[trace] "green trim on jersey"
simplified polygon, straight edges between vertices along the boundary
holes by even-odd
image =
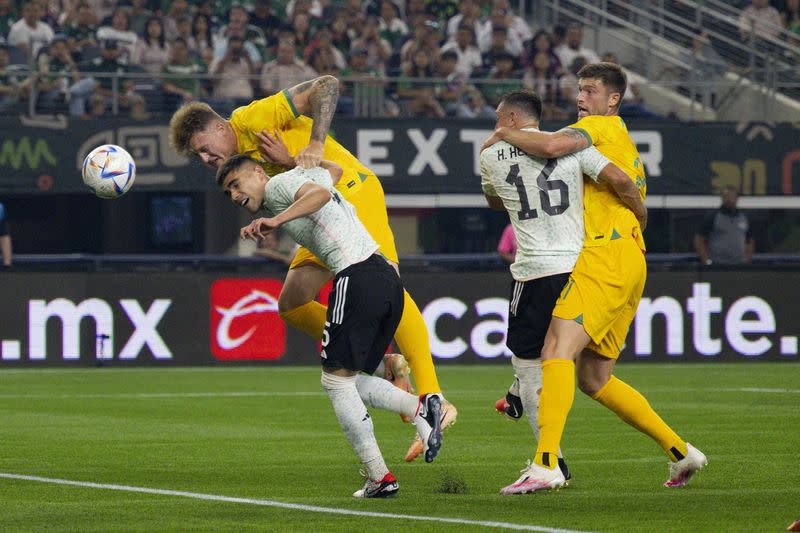
[[[288,90],[289,89],[283,89],[282,93],[283,93],[286,98],[292,112],[295,118],[296,118],[300,115],[297,110],[294,104],[291,96]]]
[[[583,135],[585,136],[589,143],[589,147],[593,145],[593,140],[590,134],[585,130],[581,128],[575,127],[571,127],[569,128],[579,132]]]

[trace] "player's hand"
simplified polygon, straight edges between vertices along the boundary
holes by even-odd
[[[486,149],[494,144],[503,140],[502,135],[502,128],[497,128],[483,144],[480,151],[482,152]]]
[[[282,224],[275,218],[262,218],[255,219],[255,220],[240,230],[240,239],[245,240],[250,239],[256,242],[259,238],[263,238],[268,234],[278,228]]]
[[[269,161],[290,169],[296,166],[295,160],[290,154],[277,128],[271,134],[267,129],[255,134],[259,141],[258,145],[261,152]]]
[[[303,168],[309,168],[318,167],[323,158],[324,144],[319,141],[312,141],[300,151],[295,158],[295,161],[297,165]]]

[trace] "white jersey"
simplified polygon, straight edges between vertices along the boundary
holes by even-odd
[[[481,152],[480,165],[483,191],[486,195],[499,197],[508,211],[517,241],[517,253],[510,272],[516,281],[526,281],[552,275],[571,272],[582,248],[584,236],[583,203],[583,174],[597,180],[600,172],[610,161],[593,147],[555,159],[535,158],[506,142],[499,142]]]
[[[379,247],[356,216],[355,208],[334,189],[329,171],[318,167],[309,169],[296,168],[274,176],[265,185],[265,197],[263,206],[273,217],[285,211],[294,201],[297,191],[307,183],[311,182],[328,189],[332,196],[329,202],[317,211],[308,215],[287,222],[281,226],[297,243],[307,248],[315,255],[335,274],[351,265],[364,261],[377,251]]]

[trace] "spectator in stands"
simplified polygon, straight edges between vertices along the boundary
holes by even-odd
[[[13,262],[12,255],[12,241],[8,229],[6,207],[0,202],[0,249],[2,252],[2,264],[5,269],[11,268]]]
[[[344,8],[341,12],[344,16],[347,22],[348,26],[352,28],[355,23],[364,19],[365,13],[361,0],[346,0]],[[354,38],[352,34],[350,38]]]
[[[248,78],[256,72],[255,64],[246,50],[244,41],[241,35],[232,34],[228,36],[225,54],[220,58],[215,58],[208,71],[213,77],[213,97],[218,99],[231,100],[235,103],[242,101],[252,101],[254,96],[252,81]]]
[[[434,74],[429,53],[425,48],[418,48],[414,53],[410,62],[404,69],[397,86],[397,94],[401,101],[407,108],[411,116],[441,118],[445,117],[446,113],[435,97],[435,87],[433,83],[418,80],[413,82],[411,78],[433,78]]]
[[[560,77],[558,83],[558,91],[559,99],[558,106],[567,110],[568,114],[573,115],[577,112],[576,105],[576,100],[578,89],[578,79],[577,74],[587,63],[586,59],[582,56],[576,56],[569,68],[568,72]]]
[[[69,50],[66,37],[62,34],[56,34],[47,53],[40,54],[38,58],[38,80],[39,102],[46,111],[55,112],[59,110],[60,105],[66,103],[66,96],[69,92],[69,88],[80,81],[80,77],[78,73],[78,68]],[[81,108],[75,114],[80,115],[85,111]]]
[[[473,33],[473,42],[475,42],[476,37],[479,33],[483,25],[480,19],[480,10],[476,0],[464,0],[459,3],[459,13],[450,18],[447,22],[445,35],[448,41],[455,41],[457,37],[457,31],[463,25],[471,28]]]
[[[781,14],[782,21],[784,28],[800,37],[800,0],[787,0]],[[797,42],[797,38],[795,38],[795,45]]]
[[[443,27],[446,23],[448,19],[458,13],[458,0],[425,0],[425,12],[433,16],[436,21]]]
[[[295,43],[285,38],[278,44],[276,59],[265,64],[261,71],[260,86],[263,93],[269,95],[279,92],[280,90],[317,77],[317,73],[295,55]]]
[[[367,16],[362,29],[361,36],[353,40],[351,46],[354,48],[358,47],[367,49],[368,55],[368,63],[370,67],[378,70],[384,73],[384,68],[391,55],[392,49],[388,41],[387,41],[380,36],[379,24],[376,16]]]
[[[561,25],[555,25],[550,35],[552,48],[553,48],[554,52],[565,43],[567,30],[565,26]],[[562,68],[567,68],[567,65],[562,64],[561,63]]]
[[[324,73],[314,66],[311,57],[314,56],[319,61],[323,61],[331,66],[326,71],[333,69],[340,70],[346,68],[347,62],[343,53],[333,45],[333,34],[329,26],[322,26],[317,30],[311,43],[305,51],[303,57],[307,64],[310,64],[320,75]]]
[[[182,39],[188,44],[192,37],[192,17],[187,14],[178,18],[177,23],[177,36],[169,42],[171,42],[178,38]]]
[[[262,60],[261,53],[256,45],[245,38],[246,32],[246,27],[239,21],[229,23],[225,30],[224,37],[219,37],[215,38],[214,53],[214,59],[219,60],[226,56],[229,49],[229,43],[233,38],[241,42],[245,53],[255,69],[260,68]]]
[[[0,36],[0,113],[6,112],[19,102],[20,96],[24,93],[29,82],[21,75],[15,73],[8,68],[9,60],[8,46],[3,38]]]
[[[145,28],[149,19],[153,16],[153,12],[148,7],[148,0],[131,0],[131,7],[129,12],[130,24],[130,29],[138,35],[145,35]]]
[[[501,26],[495,26],[492,30],[492,39],[489,48],[483,53],[482,60],[482,66],[485,71],[489,71],[496,63],[496,58],[501,55],[504,56],[509,55],[513,58],[516,68],[518,56],[512,52],[508,43],[508,32],[506,28]]]
[[[755,38],[757,43],[763,44],[764,39],[777,39],[782,28],[782,22],[780,14],[777,9],[769,5],[769,0],[752,0],[751,5],[744,9],[741,14],[739,20],[739,29],[742,39],[749,41],[751,38]]]
[[[443,47],[438,63],[436,76],[445,79],[445,83],[438,85],[436,95],[448,116],[454,115],[458,106],[462,102],[467,86],[467,76],[458,70],[458,58],[457,53],[453,50],[445,50]]]
[[[458,61],[457,62],[456,70],[466,78],[470,78],[474,70],[480,68],[482,64],[482,57],[478,48],[475,44],[475,38],[472,26],[468,24],[464,24],[458,28],[455,36],[455,40],[444,45],[441,50],[442,53],[449,52],[455,53]]]
[[[170,42],[178,36],[177,27],[178,20],[183,16],[189,12],[189,5],[188,0],[170,0],[169,7],[163,15],[162,21],[163,23],[165,36],[168,42]]]
[[[243,29],[243,38],[246,43],[250,43],[261,54],[267,47],[267,41],[263,30],[250,22],[250,15],[241,4],[234,4],[230,9],[228,15],[228,25],[221,27],[218,32],[218,38],[223,39],[228,33],[231,28],[236,30]]]
[[[392,0],[381,0],[380,5],[380,16],[378,20],[380,36],[387,41],[394,48],[409,31],[408,27],[404,21],[399,18],[398,8]]]
[[[490,71],[487,79],[489,83],[482,83],[482,90],[487,102],[490,106],[497,107],[505,94],[512,90],[519,88],[520,84],[520,78],[515,69],[515,58],[507,52],[495,55],[495,65]]]
[[[556,74],[561,74],[562,66],[558,57],[555,53],[551,37],[547,31],[540,29],[526,45],[520,59],[522,67],[528,67],[532,65],[537,54],[542,53],[546,53],[550,59],[549,63]]]
[[[534,56],[532,64],[524,71],[523,78],[523,85],[534,92],[539,95],[542,101],[542,119],[559,120],[567,118],[565,110],[561,109],[558,105],[559,100],[557,67],[553,62],[552,56],[544,51],[540,51]]]
[[[338,111],[344,114],[354,114],[356,102],[354,98],[356,93],[356,85],[358,85],[358,94],[360,98],[367,100],[368,105],[358,102],[360,111],[376,112],[386,116],[396,117],[399,113],[399,108],[395,102],[385,97],[385,89],[386,83],[381,72],[368,66],[368,53],[366,49],[356,47],[351,50],[348,67],[341,72],[342,77],[352,78],[356,81],[341,84],[339,104]]]
[[[8,34],[13,23],[19,18],[13,0],[0,0],[0,37],[5,39]]]
[[[510,31],[510,26],[513,22],[513,18],[509,16],[508,10],[502,8],[497,7],[493,8],[488,21],[484,24],[482,29],[478,36],[477,44],[482,53],[486,53],[492,47],[496,37],[496,29],[502,28],[505,30],[506,40],[505,48],[507,52],[511,54],[515,57],[519,57],[523,49],[523,42],[520,38],[518,32]]]
[[[427,16],[428,14],[425,9],[425,0],[408,0],[406,4],[405,15],[408,20],[412,20],[412,16],[421,14]]]
[[[157,74],[161,72],[163,67],[168,61],[170,53],[170,48],[165,39],[164,28],[160,18],[154,16],[147,21],[145,29],[145,35],[136,41],[131,58],[131,64],[140,66],[146,71],[153,74]]]
[[[480,90],[475,87],[470,86],[465,94],[466,100],[458,105],[456,111],[456,117],[461,118],[470,118],[495,119],[495,109],[487,105],[484,97]]]
[[[332,34],[332,44],[345,56],[349,55],[351,48],[351,39],[348,33],[347,16],[342,10],[333,17],[330,27]]]
[[[311,25],[311,18],[307,13],[301,12],[297,12],[292,19],[293,39],[297,48],[297,54],[301,56],[311,41],[311,34],[312,30]]]
[[[600,61],[598,54],[593,50],[582,45],[583,35],[583,27],[579,24],[571,24],[567,30],[565,42],[554,50],[562,66],[571,70],[571,66],[577,56],[583,57],[587,63],[595,63]]]
[[[735,186],[729,185],[724,187],[721,192],[721,205],[716,213],[707,218],[701,230],[695,235],[694,242],[701,264],[707,265],[716,264],[738,264],[752,261],[754,249],[754,241],[746,215],[737,208],[738,191]]]
[[[286,5],[286,14],[289,19],[293,19],[297,14],[301,13],[306,14],[316,20],[322,19],[324,6],[320,0],[290,0]]]
[[[524,43],[532,39],[532,33],[530,24],[524,19],[514,13],[509,0],[492,0],[492,9],[497,9],[504,10],[506,14],[505,20],[502,23],[508,30],[512,40]],[[516,55],[521,53],[521,49]]]
[[[38,5],[32,1],[28,1],[23,5],[22,12],[22,18],[13,24],[10,28],[7,41],[9,45],[25,50],[29,57],[35,57],[41,47],[50,43],[54,36],[54,31],[48,24],[41,21],[42,11]]]
[[[130,30],[129,18],[127,12],[124,8],[116,8],[112,14],[111,25],[104,25],[99,28],[97,32],[97,37],[98,41],[116,41],[122,60],[129,61],[132,55],[134,47],[138,39],[138,35]]]
[[[64,33],[67,37],[67,43],[71,53],[82,57],[84,50],[87,46],[96,47],[98,43],[96,36],[97,34],[97,26],[95,22],[95,17],[91,10],[90,6],[85,2],[80,2],[77,7],[76,15],[73,24],[65,29]]]
[[[338,78],[341,74],[342,69],[337,64],[337,60],[332,51],[339,52],[334,48],[318,48],[313,49],[309,56],[307,64],[310,68],[320,76],[325,75],[331,75]]]
[[[118,80],[117,89],[117,103],[120,108],[129,109],[133,103],[141,100],[141,96],[134,92],[134,83],[123,75],[131,71],[121,46],[115,39],[101,40],[100,47],[100,57],[80,66],[80,70],[99,75],[85,78],[69,87],[69,93],[71,98],[70,107],[72,113],[80,113],[83,109],[85,100],[96,94],[103,97],[104,107],[112,107],[114,96],[114,84],[111,74],[116,75]]]
[[[198,13],[194,15],[192,23],[192,41],[188,42],[190,49],[202,55],[205,50],[214,48],[214,44],[210,18],[206,15]]]
[[[508,224],[504,229],[497,247],[497,251],[501,258],[506,264],[510,264],[514,263],[517,249],[516,237],[512,225]]]
[[[186,76],[196,76],[205,72],[205,67],[198,59],[191,57],[188,46],[185,40],[179,37],[172,44],[169,62],[162,67],[162,79],[164,92],[169,95],[173,95],[174,102],[168,102],[167,107],[176,108],[183,103],[193,100],[197,96],[202,94],[202,87],[199,79]]]

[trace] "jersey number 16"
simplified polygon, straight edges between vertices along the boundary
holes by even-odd
[[[557,158],[547,159],[546,164],[536,179],[536,185],[539,190],[540,201],[542,210],[550,216],[560,215],[569,208],[569,192],[568,185],[562,180],[547,181],[558,162]],[[522,209],[518,213],[519,220],[526,220],[538,218],[537,210],[531,208],[524,182],[523,177],[519,175],[519,165],[515,163],[511,166],[505,182],[515,186],[519,197]],[[559,191],[559,203],[555,205],[551,204],[549,192],[554,190]]]

